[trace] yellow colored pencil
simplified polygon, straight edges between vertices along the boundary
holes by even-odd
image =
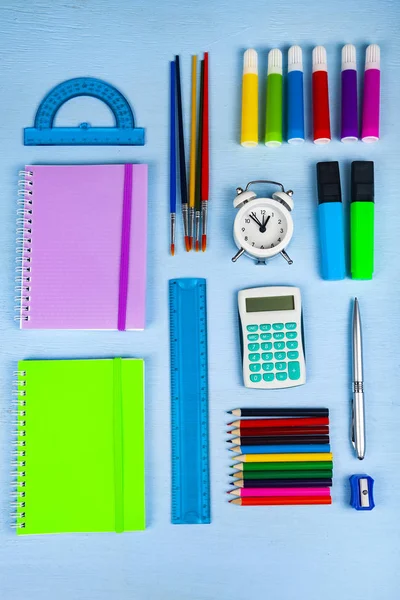
[[[194,225],[195,203],[196,175],[196,138],[197,94],[197,57],[196,55],[192,57],[191,84],[191,119],[190,150],[189,173],[189,239],[190,249],[193,249]]]
[[[235,459],[241,462],[299,462],[308,461],[306,462],[315,461],[333,461],[333,454],[329,452],[327,453],[315,453],[271,454],[243,454],[235,457]]]

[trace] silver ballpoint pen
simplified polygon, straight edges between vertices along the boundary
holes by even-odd
[[[358,299],[355,297],[353,311],[352,336],[353,381],[352,419],[351,428],[351,440],[358,459],[364,459],[365,453],[365,411],[364,402],[363,379],[362,339],[361,322]]]

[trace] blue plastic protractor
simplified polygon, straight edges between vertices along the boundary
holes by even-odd
[[[210,509],[209,441],[208,420],[208,378],[207,345],[206,280],[199,278],[171,279],[169,283],[171,397],[172,509],[171,520],[173,524],[207,524],[211,522]]]
[[[144,145],[144,129],[135,127],[133,112],[125,97],[115,88],[109,84],[99,79],[88,77],[81,77],[68,80],[54,87],[44,98],[38,108],[35,119],[34,127],[24,128],[24,145],[28,146],[35,145]],[[71,99],[80,96],[89,96],[104,102],[111,110],[115,118],[115,127],[93,127],[86,122],[77,127],[53,127],[56,115],[61,106]]]

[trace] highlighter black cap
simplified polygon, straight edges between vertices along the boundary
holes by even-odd
[[[374,202],[374,165],[373,161],[353,161],[351,167],[351,202]]]
[[[342,200],[340,179],[339,164],[336,160],[331,162],[321,162],[317,163],[318,200],[319,204],[337,202],[341,202]]]

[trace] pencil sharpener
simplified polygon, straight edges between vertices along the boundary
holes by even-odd
[[[357,510],[372,510],[375,506],[373,495],[373,486],[374,482],[373,478],[365,474],[355,474],[350,477],[351,494],[351,498],[350,502],[351,506]]]

